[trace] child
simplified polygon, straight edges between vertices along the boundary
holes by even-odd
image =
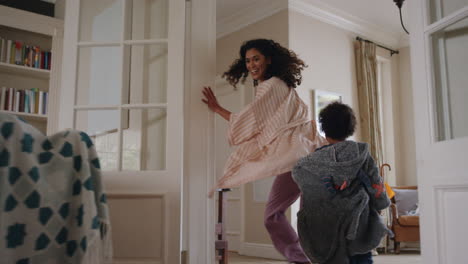
[[[319,149],[300,160],[293,170],[293,177],[302,192],[302,208],[298,214],[298,231],[301,244],[306,254],[312,262],[323,264],[373,264],[371,250],[378,246],[387,229],[380,219],[378,211],[388,207],[390,203],[376,165],[369,152],[368,144],[345,140],[355,132],[356,119],[352,110],[349,106],[335,101],[326,107],[319,113],[319,122],[329,144]]]

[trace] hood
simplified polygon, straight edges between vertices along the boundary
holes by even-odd
[[[298,165],[307,170],[316,174],[324,176],[328,175],[333,176],[335,184],[340,184],[346,180],[350,181],[354,179],[365,161],[369,154],[368,143],[360,143],[352,141],[343,141],[338,143],[326,146],[319,149],[312,154],[301,160]]]

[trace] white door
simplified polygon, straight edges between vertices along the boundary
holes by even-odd
[[[86,131],[94,140],[103,171],[104,186],[107,191],[113,231],[114,263],[180,263],[181,239],[181,191],[183,160],[183,111],[185,0],[67,0],[66,6],[63,71],[59,125],[61,129],[70,127]]]
[[[447,264],[468,263],[466,252],[468,251],[468,169],[468,64],[468,0],[413,0],[408,1],[411,15],[410,40],[414,96],[417,165],[421,215],[422,263],[443,263]]]

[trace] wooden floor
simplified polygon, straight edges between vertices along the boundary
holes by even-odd
[[[416,252],[403,252],[398,255],[391,254],[374,256],[374,263],[377,264],[421,264],[421,256]],[[230,252],[229,257],[229,264],[254,264],[252,263],[261,264],[284,264],[289,263],[284,261],[272,260],[260,258],[241,256],[234,252]]]

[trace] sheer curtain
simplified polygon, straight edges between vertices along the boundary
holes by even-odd
[[[370,153],[375,160],[378,166],[383,164],[382,138],[380,116],[381,107],[379,104],[379,99],[377,79],[377,69],[376,46],[374,43],[359,40],[355,42],[355,55],[358,93],[359,109],[359,121],[361,128],[362,141],[369,143],[370,147]]]

